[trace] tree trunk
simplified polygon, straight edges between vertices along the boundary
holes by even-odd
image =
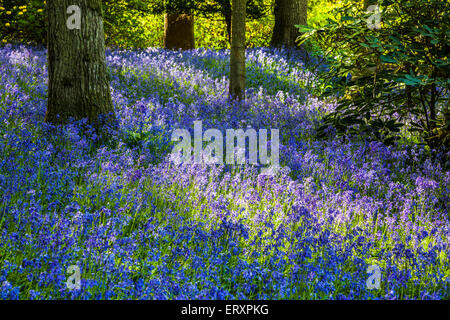
[[[164,45],[165,49],[178,49],[187,50],[195,48],[194,35],[194,16],[190,14],[183,14],[169,13],[165,15],[165,22]]]
[[[67,122],[68,118],[72,117],[78,120],[86,117],[91,124],[98,126],[107,121],[115,119],[106,65],[102,10],[102,0],[47,0],[48,28],[48,72],[49,76],[48,89],[48,103],[45,121],[57,124]],[[79,28],[68,27],[74,12],[67,9],[71,6],[77,6],[80,10]]]
[[[299,37],[299,32],[295,25],[307,25],[307,0],[275,0],[275,5],[274,9],[275,21],[271,42],[271,46],[276,47],[286,46],[287,47],[297,47],[295,40]]]
[[[231,43],[231,29],[232,17],[231,0],[226,0],[223,4],[223,14],[225,18],[226,27],[227,37],[229,42]]]
[[[233,0],[232,5],[232,21],[230,63],[230,85],[229,89],[231,98],[240,100],[245,98],[245,84],[246,80],[245,63],[245,45],[246,13],[246,0]]]

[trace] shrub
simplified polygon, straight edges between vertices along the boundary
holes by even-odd
[[[431,0],[426,2],[418,0],[401,1],[381,0],[379,3],[382,16],[380,28],[367,28],[371,13],[366,13],[362,7],[356,7],[352,1],[333,11],[334,16],[340,17],[320,28],[300,27],[301,31],[306,32],[299,38],[300,42],[314,42],[328,59],[330,69],[327,78],[333,85],[327,93],[339,95],[338,109],[325,118],[325,124],[321,129],[322,135],[330,125],[334,126],[339,134],[362,133],[366,136],[383,140],[388,143],[398,139],[400,130],[405,125],[412,132],[417,130],[430,147],[436,149],[443,146],[448,151],[450,136],[450,120],[448,104],[450,81],[447,76],[450,72],[448,59],[450,30],[449,3],[445,0]]]
[[[46,39],[46,24],[45,5],[43,1],[39,0],[30,0],[26,1],[20,0],[6,1],[0,0],[0,37],[3,43],[10,42],[15,42],[39,44],[45,43]]]

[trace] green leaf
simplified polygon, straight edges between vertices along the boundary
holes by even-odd
[[[397,61],[393,58],[389,56],[385,55],[381,55],[380,58],[382,62],[389,63],[396,63]]]

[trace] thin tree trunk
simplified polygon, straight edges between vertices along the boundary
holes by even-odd
[[[295,25],[307,25],[307,0],[275,0],[274,14],[275,18],[275,22],[271,42],[271,46],[276,47],[286,46],[287,47],[296,47],[296,40],[299,36],[299,32]]]
[[[232,21],[230,63],[230,85],[229,89],[231,99],[245,99],[245,84],[246,80],[245,63],[245,53],[246,5],[246,0],[232,0]]]
[[[231,31],[232,17],[231,0],[226,0],[223,5],[224,10],[224,14],[226,26],[227,36],[229,42],[231,43]]]
[[[102,0],[47,0],[48,28],[48,72],[49,76],[48,89],[48,103],[45,121],[57,124],[67,122],[68,118],[82,119],[86,117],[91,124],[99,125],[104,121],[115,120],[106,65],[102,10]],[[80,10],[81,22],[78,29],[69,29],[67,22],[72,15],[67,13],[69,6],[77,6]]]
[[[230,15],[225,17],[227,32],[227,38],[230,44],[231,42],[231,13]]]
[[[194,29],[194,16],[190,14],[185,14],[169,13],[165,15],[165,22],[164,45],[165,49],[178,49],[187,50],[195,48]]]

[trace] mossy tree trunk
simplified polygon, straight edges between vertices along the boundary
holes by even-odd
[[[48,28],[48,72],[49,76],[48,89],[48,103],[45,121],[57,124],[67,122],[68,118],[82,119],[86,117],[91,124],[99,125],[106,121],[115,119],[109,84],[109,80],[106,65],[104,35],[101,0],[47,0]],[[79,28],[69,28],[68,23],[72,15],[67,9],[71,6],[77,6],[80,11],[80,20]]]
[[[246,11],[246,0],[233,0],[232,4],[231,50],[230,55],[230,85],[229,89],[231,98],[240,100],[245,98],[245,84],[246,80],[245,61],[245,57]]]
[[[190,14],[167,13],[165,14],[164,33],[164,47],[167,49],[178,49],[187,50],[195,48],[194,29],[194,16]]]
[[[307,0],[275,0],[274,14],[275,18],[275,22],[271,42],[271,46],[276,47],[286,46],[287,47],[296,47],[296,40],[299,36],[299,32],[295,25],[307,25]]]

